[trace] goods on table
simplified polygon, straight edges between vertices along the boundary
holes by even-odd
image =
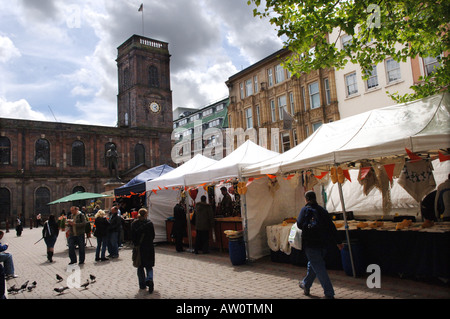
[[[397,223],[396,228],[396,230],[399,230],[407,228],[411,226],[412,225],[412,221],[408,219],[403,219],[403,221],[399,223]]]
[[[241,230],[238,231],[234,230],[225,230],[224,232],[227,237],[232,239],[235,238],[239,238],[243,237],[243,231]]]
[[[423,228],[428,228],[434,226],[434,221],[426,219],[425,220],[421,226]]]

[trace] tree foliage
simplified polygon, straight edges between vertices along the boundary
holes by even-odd
[[[389,95],[399,103],[435,94],[444,90],[449,91],[450,75],[450,67],[447,55],[450,48],[449,28],[450,24],[450,0],[404,0],[388,1],[366,0],[308,0],[304,1],[282,0],[266,0],[264,8],[260,0],[249,0],[248,5],[255,4],[254,15],[263,18],[269,18],[271,23],[276,26],[280,37],[285,38],[285,45],[293,53],[285,62],[285,67],[295,75],[323,68],[342,68],[349,62],[359,64],[366,80],[369,75],[373,65],[384,61],[388,56],[399,62],[405,62],[408,57],[439,57],[441,67],[431,75],[420,79],[420,83],[411,87],[415,92],[401,96],[396,93]],[[342,49],[328,37],[336,29],[340,35],[346,34],[352,36],[351,43]]]

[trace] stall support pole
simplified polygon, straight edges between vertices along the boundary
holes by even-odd
[[[244,240],[246,251],[246,257],[247,261],[250,261],[249,245],[248,238],[248,228],[247,209],[246,198],[246,194],[242,194],[244,195],[241,195],[241,211],[243,211],[244,215]],[[245,182],[248,180],[242,178],[240,172],[239,173],[239,181],[243,181]]]
[[[349,250],[350,259],[352,268],[353,276],[354,277],[356,278],[356,273],[353,259],[349,233],[345,206],[342,189],[342,187],[341,183],[337,182],[339,191],[340,199],[343,212],[343,217],[344,219],[346,236]]]
[[[188,191],[185,191],[186,197],[186,213],[187,223],[188,235],[189,247],[188,251],[191,252],[193,252],[192,241],[192,236],[191,225],[189,207],[189,202],[191,197],[190,196]]]

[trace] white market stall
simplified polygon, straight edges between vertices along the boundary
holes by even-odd
[[[417,101],[381,108],[330,123],[324,124],[313,134],[296,147],[274,158],[242,168],[242,177],[249,178],[269,174],[281,176],[291,173],[312,169],[316,169],[316,175],[321,171],[325,173],[340,166],[347,168],[360,165],[366,161],[372,164],[377,163],[381,166],[394,162],[399,158],[409,158],[410,154],[418,154],[423,157],[428,156],[436,158],[439,151],[447,153],[450,146],[450,93],[443,93]],[[340,196],[340,203],[345,211],[342,192]],[[261,228],[253,231],[263,233],[265,229]],[[256,212],[248,210],[249,217]],[[253,239],[249,234],[249,241],[251,246]]]
[[[152,220],[155,228],[155,242],[166,241],[166,227],[165,222],[167,218],[173,216],[173,209],[175,205],[180,199],[180,191],[176,188],[185,186],[185,175],[190,172],[194,172],[207,167],[217,162],[216,160],[208,158],[200,154],[198,154],[190,160],[166,174],[162,176],[146,182],[146,191],[148,195],[149,218]]]

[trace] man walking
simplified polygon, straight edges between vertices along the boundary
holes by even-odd
[[[330,242],[336,244],[340,250],[344,247],[338,236],[336,228],[326,210],[319,205],[316,200],[316,194],[312,191],[305,192],[306,205],[301,210],[297,220],[297,227],[302,230],[302,246],[308,260],[307,269],[307,274],[299,284],[300,288],[304,290],[305,295],[309,295],[310,289],[316,277],[320,280],[326,299],[334,299],[334,290],[326,269],[325,261],[326,249]]]
[[[85,241],[84,243],[85,235],[85,231],[86,219],[84,215],[80,212],[78,207],[73,206],[70,208],[71,214],[71,218],[68,222],[69,228],[69,235],[68,239],[69,253],[70,262],[69,265],[75,264],[77,262],[77,258],[75,248],[77,245],[79,248],[79,265],[83,264],[85,259]]]

